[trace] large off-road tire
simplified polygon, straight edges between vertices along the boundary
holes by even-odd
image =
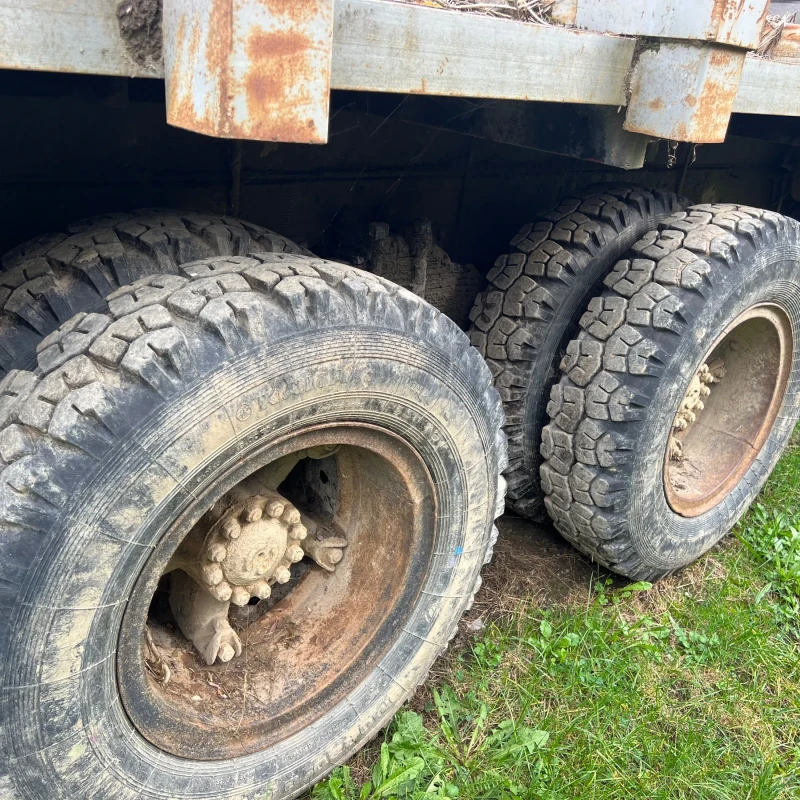
[[[547,420],[545,411],[550,388],[558,375],[558,366],[568,341],[576,334],[578,317],[618,258],[639,238],[684,205],[675,194],[633,187],[596,187],[565,199],[538,222],[525,225],[511,242],[515,250],[498,258],[488,276],[489,288],[477,297],[471,316],[471,340],[487,360],[504,403],[509,444],[508,505],[518,513],[533,518],[544,516],[539,478],[541,429]]]
[[[493,520],[503,508],[505,452],[501,404],[483,360],[455,324],[410,292],[359,270],[305,256],[271,254],[198,261],[173,274],[148,278],[109,295],[108,313],[83,315],[65,324],[42,349],[39,374],[13,370],[0,385],[0,687],[0,796],[5,800],[188,798],[286,798],[296,796],[371,739],[415,689],[456,631],[461,613],[470,605],[496,536]],[[186,531],[204,514],[214,514],[232,486],[263,466],[279,463],[293,451],[310,454],[279,491],[301,499],[296,483],[311,475],[349,542],[343,559],[331,574],[310,568],[282,601],[242,627],[243,654],[225,664],[197,665],[171,628],[152,623],[152,640],[146,640],[161,575]],[[244,605],[240,613],[257,615],[260,606]]]
[[[292,241],[260,226],[229,217],[206,213],[180,212],[161,209],[142,209],[131,213],[115,213],[82,220],[67,226],[63,232],[48,233],[26,242],[3,255],[0,276],[0,378],[13,368],[32,369],[36,363],[36,347],[43,338],[78,312],[106,311],[105,297],[118,288],[152,274],[177,274],[181,264],[203,258],[221,255],[246,255],[252,252],[307,253]]]
[[[605,279],[607,289],[592,301],[580,322],[581,332],[568,346],[559,383],[553,387],[548,412],[552,421],[543,430],[541,474],[547,509],[560,532],[576,547],[610,569],[635,579],[658,579],[684,566],[708,550],[737,522],[768,477],[800,413],[800,223],[772,212],[736,205],[697,205],[662,222],[659,229],[643,237]]]

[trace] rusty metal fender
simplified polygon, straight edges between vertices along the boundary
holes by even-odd
[[[164,51],[168,123],[207,135],[231,138],[304,143],[326,143],[327,137],[333,27],[333,0],[163,0]]]

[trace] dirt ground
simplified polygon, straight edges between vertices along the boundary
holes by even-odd
[[[541,606],[567,604],[585,599],[590,577],[600,574],[600,570],[571,546],[548,524],[540,525],[512,515],[506,515],[497,520],[500,533],[491,563],[482,570],[483,585],[476,599],[474,607],[465,618],[467,627],[476,627],[474,620],[488,615],[514,612],[520,602],[531,603]]]

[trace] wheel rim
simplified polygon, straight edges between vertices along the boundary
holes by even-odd
[[[261,751],[306,727],[344,699],[375,668],[412,611],[428,571],[436,516],[434,488],[428,471],[415,452],[399,438],[368,425],[319,426],[271,447],[272,465],[301,450],[336,448],[335,456],[302,459],[280,486],[297,508],[319,520],[324,517],[312,473],[324,484],[322,500],[329,505],[326,521],[348,540],[343,556],[331,573],[305,561],[292,566],[292,579],[266,599],[236,610],[229,617],[242,642],[242,655],[210,667],[173,622],[158,597],[163,574],[182,575],[171,567],[182,544],[219,499],[212,488],[164,535],[139,576],[123,619],[117,655],[117,678],[124,709],[138,731],[154,745],[177,756],[206,760],[224,759]]]
[[[670,507],[683,517],[696,517],[717,506],[737,485],[758,456],[772,429],[785,396],[793,355],[791,322],[785,312],[777,306],[767,304],[752,307],[734,319],[708,351],[688,387],[674,419],[664,463],[664,489]]]

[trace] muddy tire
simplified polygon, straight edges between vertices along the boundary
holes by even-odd
[[[800,414],[800,369],[796,355],[800,347],[800,223],[777,214],[742,206],[718,204],[695,206],[661,223],[659,230],[643,237],[605,279],[607,289],[592,301],[580,322],[581,332],[568,346],[559,383],[553,387],[548,411],[551,421],[543,431],[541,476],[547,510],[559,531],[580,550],[614,571],[635,579],[658,579],[690,563],[714,545],[739,520],[771,472]]]
[[[87,219],[68,225],[63,232],[48,233],[26,242],[3,255],[0,276],[0,378],[12,369],[33,369],[36,364],[36,348],[40,341],[64,322],[80,312],[102,312],[106,310],[105,297],[120,287],[152,274],[178,274],[180,264],[220,255],[246,255],[252,252],[307,253],[289,240],[258,225],[219,215],[158,209],[144,209],[129,213],[116,213]]]
[[[558,366],[568,341],[576,334],[578,317],[618,258],[647,231],[653,230],[660,220],[684,206],[675,194],[630,187],[609,187],[602,190],[595,189],[564,199],[554,210],[535,223],[525,225],[511,243],[515,250],[499,258],[488,275],[489,288],[477,298],[471,314],[471,341],[486,358],[504,403],[509,444],[508,493],[507,502],[514,511],[530,518],[544,517],[539,477],[541,429],[547,420],[545,411],[550,388],[558,376]]]
[[[483,360],[455,324],[413,294],[364,272],[309,257],[278,255],[208,259],[183,267],[182,274],[147,278],[110,295],[107,314],[87,314],[53,334],[41,354],[40,374],[13,370],[0,385],[0,561],[1,795],[6,800],[72,798],[289,798],[297,795],[373,737],[417,687],[456,631],[461,614],[470,605],[496,537],[493,521],[503,508],[505,453],[501,404]],[[223,664],[192,666],[191,653],[172,643],[175,631],[152,621],[156,667],[147,637],[164,570],[189,527],[213,514],[235,484],[291,455],[303,459],[279,488],[300,508],[299,484],[310,475],[348,538],[344,557],[332,573],[309,567],[288,595],[258,617],[260,605],[239,608],[243,654]],[[270,515],[297,526],[281,504],[267,506]],[[391,492],[381,483],[383,473],[392,479]]]

